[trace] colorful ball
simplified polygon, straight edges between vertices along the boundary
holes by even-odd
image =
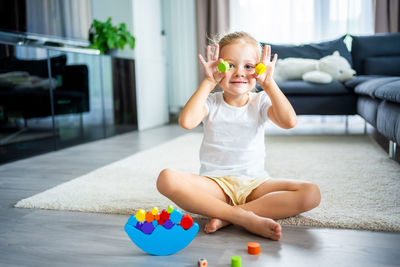
[[[181,220],[180,223],[181,227],[185,229],[186,230],[190,228],[193,224],[193,218],[189,215],[184,215]]]
[[[146,213],[145,210],[141,209],[137,211],[136,215],[136,219],[141,222],[145,220]]]
[[[198,261],[198,267],[206,267],[208,263],[206,259],[204,258],[200,258]]]

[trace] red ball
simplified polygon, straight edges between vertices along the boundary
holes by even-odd
[[[166,221],[168,220],[170,215],[166,210],[162,210],[160,217],[161,220]]]
[[[190,228],[193,224],[193,220],[191,216],[189,215],[184,215],[182,218],[180,223],[181,227],[185,229],[186,230]]]
[[[163,225],[165,221],[161,219],[160,219],[156,222],[158,222],[158,225]]]

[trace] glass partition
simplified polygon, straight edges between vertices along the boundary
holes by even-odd
[[[0,99],[0,164],[59,149],[86,142],[92,141],[137,129],[136,100],[134,72],[134,64],[132,59],[113,58],[108,56],[85,53],[84,49],[75,51],[67,49],[30,47],[29,45],[12,45],[0,43]],[[8,55],[3,51],[11,51]]]

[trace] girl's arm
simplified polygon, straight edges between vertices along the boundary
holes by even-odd
[[[198,88],[188,101],[181,112],[178,121],[179,125],[185,129],[192,129],[199,125],[204,118],[207,114],[207,110],[205,106],[206,101],[210,93],[226,74],[218,71],[217,67],[219,62],[224,61],[221,59],[218,60],[219,54],[219,47],[220,46],[216,45],[213,57],[211,59],[211,47],[207,45],[207,61],[199,54],[198,56],[200,61],[203,66],[205,73],[205,77]]]
[[[192,129],[199,125],[204,118],[207,114],[207,110],[205,106],[206,101],[210,93],[215,87],[218,83],[208,80],[209,79],[204,79],[199,87],[191,97],[184,107],[180,114],[178,121],[180,126],[185,129]]]
[[[271,100],[272,106],[268,110],[268,117],[277,125],[282,128],[287,129],[293,128],[297,123],[297,117],[295,112],[292,106],[286,97],[272,78],[275,65],[277,58],[277,54],[275,54],[273,60],[270,62],[271,48],[269,45],[264,47],[262,58],[261,62],[267,66],[267,69],[265,73],[261,75],[257,75],[255,72],[255,77],[262,88],[267,93]]]

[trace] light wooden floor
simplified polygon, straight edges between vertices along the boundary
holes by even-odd
[[[210,266],[230,266],[230,258],[233,254],[242,256],[243,266],[399,266],[400,258],[400,233],[392,233],[283,226],[283,237],[279,242],[269,241],[250,234],[235,226],[230,226],[211,235],[206,235],[201,231],[190,245],[183,250],[171,256],[161,257],[147,255],[138,249],[129,239],[122,228],[129,216],[73,212],[21,209],[12,208],[17,201],[84,174],[90,171],[135,153],[154,146],[187,132],[176,126],[167,126],[146,131],[130,133],[111,138],[66,149],[0,166],[0,266],[116,266],[120,265],[139,266],[195,266],[199,257],[207,258]],[[257,256],[247,255],[247,244],[250,240],[261,243],[261,254]]]

